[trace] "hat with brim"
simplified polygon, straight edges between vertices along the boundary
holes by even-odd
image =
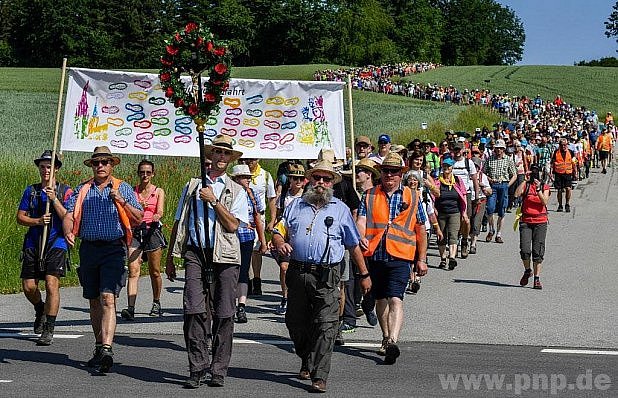
[[[211,158],[211,156],[213,149],[218,149],[231,151],[232,155],[230,162],[234,161],[238,159],[242,156],[242,152],[233,149],[233,143],[232,138],[226,135],[219,134],[213,139],[212,144],[208,144],[204,145],[205,153],[205,157]]]
[[[320,171],[328,173],[333,177],[333,184],[339,183],[342,179],[342,176],[334,170],[333,164],[326,160],[319,160],[311,169],[305,172],[305,176],[307,179],[311,179],[311,177],[315,172]]]
[[[408,171],[409,167],[403,165],[403,161],[402,157],[398,154],[391,151],[385,158],[382,163],[375,166],[381,172],[381,168],[399,168],[403,172]]]
[[[248,165],[244,164],[238,164],[233,167],[230,176],[231,178],[246,176],[251,177],[252,175]]]
[[[52,151],[50,150],[45,150],[42,155],[38,158],[34,160],[34,164],[38,167],[40,162],[43,161],[50,161],[51,164],[52,155]],[[55,154],[55,167],[59,169],[62,165],[62,163],[59,158],[57,154]]]
[[[288,171],[286,175],[290,177],[293,176],[300,176],[304,177],[305,175],[305,170],[302,164],[289,164],[288,167]]]
[[[343,160],[337,160],[335,154],[334,150],[329,148],[322,148],[319,153],[318,155],[317,162],[324,160],[330,163],[334,167],[339,167],[343,166],[344,162]]]
[[[494,145],[494,148],[501,148],[506,149],[506,145],[504,140],[500,139],[496,140],[496,141]]]
[[[364,158],[359,161],[355,166],[356,170],[360,169],[368,172],[372,174],[376,179],[380,177],[380,173],[376,168],[377,163],[367,158]]]
[[[102,160],[106,159],[111,160],[113,166],[117,166],[120,162],[120,158],[112,154],[110,150],[107,146],[98,146],[97,148],[96,146],[92,155],[89,159],[84,160],[83,164],[91,168],[92,164],[92,161],[97,160]]]

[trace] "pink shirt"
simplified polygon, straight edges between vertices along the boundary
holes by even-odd
[[[153,220],[154,213],[156,215],[158,200],[157,187],[155,186],[152,187],[149,195],[145,201],[138,191],[138,185],[134,189],[135,194],[138,201],[144,208],[144,213],[142,221],[149,225]]]

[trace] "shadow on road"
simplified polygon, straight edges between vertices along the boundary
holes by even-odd
[[[505,284],[500,282],[492,281],[481,280],[469,279],[453,279],[454,284],[455,283],[460,283],[477,284],[490,286],[499,287],[515,287],[520,288],[520,286],[518,285]]]

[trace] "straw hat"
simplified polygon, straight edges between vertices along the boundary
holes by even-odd
[[[38,168],[40,162],[43,161],[50,161],[51,164],[52,156],[52,151],[50,150],[45,150],[42,155],[38,158],[33,160],[35,164]],[[60,160],[57,153],[56,155],[55,153],[55,166],[56,168],[60,168],[62,166],[62,162]]]
[[[409,168],[409,167],[403,165],[404,163],[402,157],[398,154],[393,152],[389,152],[386,156],[382,163],[375,166],[380,171],[382,167],[395,168],[400,168],[402,172],[406,172]]]
[[[341,160],[337,160],[335,154],[334,150],[329,148],[322,148],[319,153],[318,156],[316,164],[321,161],[323,160],[327,161],[331,163],[333,167],[342,167],[345,161]]]
[[[115,166],[120,163],[120,158],[112,154],[110,150],[107,146],[99,146],[95,147],[94,151],[90,158],[83,161],[84,165],[91,167],[92,165],[92,161],[95,160],[108,159],[112,161],[112,165]]]
[[[244,164],[238,164],[233,167],[230,176],[231,177],[233,178],[241,176],[251,176],[252,174],[250,170],[248,165]]]
[[[226,135],[218,134],[214,139],[211,144],[204,145],[205,151],[205,156],[209,158],[211,157],[212,150],[216,148],[224,150],[228,150],[232,152],[232,157],[230,160],[230,162],[234,161],[238,159],[242,156],[242,152],[233,149],[233,143],[232,138]]]
[[[321,171],[329,173],[333,176],[333,184],[339,183],[342,179],[342,176],[334,170],[332,163],[326,160],[319,160],[312,169],[305,172],[305,178],[310,179],[313,173],[317,171]]]
[[[290,164],[289,163],[288,168],[287,176],[305,176],[305,170],[302,164]]]
[[[374,178],[376,178],[376,179],[380,177],[380,172],[375,168],[377,163],[367,158],[364,158],[359,161],[355,166],[356,169],[360,169],[365,170],[373,174]]]

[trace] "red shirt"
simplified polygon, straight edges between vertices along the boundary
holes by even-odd
[[[539,197],[537,195],[536,186],[533,182],[532,184],[527,185],[522,196],[522,216],[520,221],[525,223],[536,224],[544,223],[548,222],[547,209],[545,205],[543,205]],[[543,191],[550,189],[549,185],[543,183]]]

